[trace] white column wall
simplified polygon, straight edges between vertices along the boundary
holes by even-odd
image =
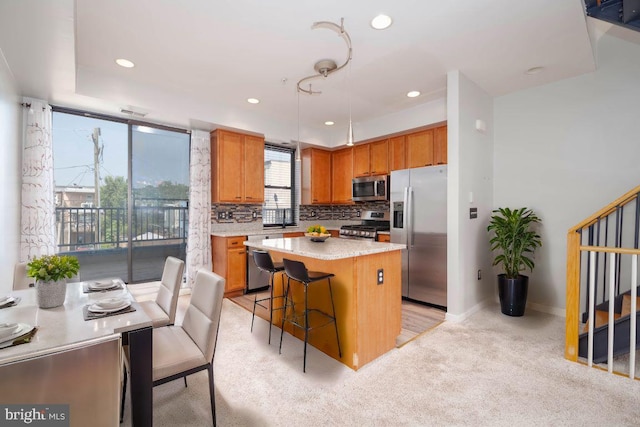
[[[568,229],[634,187],[640,185],[640,130],[638,123],[640,116],[640,46],[605,34],[597,43],[597,70],[592,73],[496,98],[495,109],[494,206],[527,207],[533,208],[543,220],[542,233],[543,247],[538,250],[535,257],[536,267],[530,277],[528,306],[564,315],[566,274],[566,234]]]
[[[22,113],[19,98],[13,77],[1,50],[0,53],[0,192],[0,224],[2,224],[2,245],[0,245],[0,296],[6,295],[12,288],[14,264],[18,261],[20,239],[21,177],[22,163],[21,150],[22,144],[21,121]]]
[[[448,134],[448,296],[447,320],[462,320],[477,310],[495,295],[495,278],[491,273],[488,240],[486,229],[492,208],[493,196],[493,98],[458,71],[448,72],[447,104]],[[487,130],[482,133],[476,129],[476,120],[481,120],[486,124]],[[470,219],[470,210],[473,207],[477,208],[477,219]],[[478,270],[482,270],[482,280],[477,280]]]

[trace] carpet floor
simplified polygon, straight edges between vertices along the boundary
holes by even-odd
[[[445,322],[355,371],[310,346],[307,357],[307,374],[302,372],[302,342],[286,334],[282,354],[278,354],[278,339],[267,344],[267,322],[257,318],[253,333],[249,331],[252,313],[225,299],[214,365],[216,392],[217,421],[219,426],[365,426],[535,426],[546,425],[575,426],[600,425],[637,426],[640,419],[640,382],[567,361],[563,357],[564,335],[564,318],[529,310],[523,317],[515,318],[502,315],[497,305],[491,305],[460,323]],[[206,372],[190,375],[188,389],[180,380],[154,388],[154,426],[203,426],[212,424]],[[187,306],[188,295],[180,298],[181,311]],[[130,425],[130,411],[127,407],[124,426]]]

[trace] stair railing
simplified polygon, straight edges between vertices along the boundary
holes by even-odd
[[[566,294],[565,359],[578,362],[580,326],[590,319],[588,323],[587,365],[593,366],[595,315],[596,306],[606,306],[608,310],[607,367],[609,372],[613,372],[614,342],[614,314],[616,297],[628,291],[631,295],[631,303],[629,343],[629,378],[635,378],[636,325],[637,295],[638,279],[637,275],[640,235],[640,185],[570,229],[567,236],[567,283]]]

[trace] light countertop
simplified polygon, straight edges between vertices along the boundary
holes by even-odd
[[[312,242],[306,237],[298,237],[296,238],[288,238],[266,239],[259,241],[244,241],[245,245],[253,248],[270,251],[274,251],[299,255],[322,260],[333,260],[394,251],[405,249],[406,245],[392,243],[335,238],[330,238],[323,242]]]

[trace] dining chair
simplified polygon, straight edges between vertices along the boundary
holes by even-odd
[[[213,362],[216,346],[225,285],[225,279],[215,273],[204,270],[198,270],[191,295],[191,299],[181,326],[170,326],[152,329],[152,378],[154,387],[184,377],[186,386],[186,376],[204,370],[208,370],[209,388],[213,425],[216,425],[214,380],[213,373]],[[121,413],[123,414],[127,380],[127,370],[125,368],[122,394]],[[125,349],[125,367],[129,366],[128,353]]]
[[[13,285],[13,290],[27,289],[34,286],[35,279],[27,276],[27,262],[20,262],[15,264],[14,270]]]
[[[140,306],[152,320],[154,328],[171,325],[173,325],[175,321],[179,292],[183,276],[184,266],[184,261],[174,257],[168,256],[165,261],[162,277],[156,299],[152,301],[142,301],[138,302]]]

